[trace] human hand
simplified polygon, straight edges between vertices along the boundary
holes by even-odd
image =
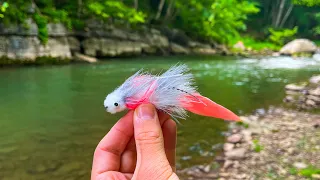
[[[105,137],[101,140],[96,149],[94,154],[91,178],[91,180],[121,180],[125,179],[170,180],[177,180],[179,179],[175,172],[176,129],[176,123],[167,115],[163,113],[157,113],[153,105],[147,104],[142,104],[134,111],[129,112],[115,124]]]

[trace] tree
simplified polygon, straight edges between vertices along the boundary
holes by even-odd
[[[4,18],[4,14],[2,13],[5,13],[7,8],[9,7],[9,4],[6,2],[5,2],[1,4],[0,7],[0,18]]]
[[[235,37],[239,36],[239,31],[246,30],[246,26],[245,22],[250,14],[259,12],[259,10],[256,6],[256,4],[250,1],[240,0],[216,0],[213,2],[208,0],[204,0],[200,2],[195,0],[187,2],[182,0],[178,2],[178,7],[181,11],[180,16],[184,18],[182,20],[178,20],[177,24],[180,24],[181,28],[193,36],[200,37],[204,39],[209,39],[218,41],[224,43],[229,43]]]
[[[310,7],[320,5],[320,0],[293,0],[293,3],[299,5],[305,5]]]
[[[137,11],[138,9],[139,4],[138,0],[134,0],[134,7]]]
[[[162,11],[165,1],[166,0],[160,0],[158,7],[158,10],[155,17],[155,20],[158,20],[160,18]]]
[[[172,11],[175,1],[176,0],[170,0],[169,5],[167,9],[166,14],[164,19],[167,20],[168,20],[168,18],[172,15]]]

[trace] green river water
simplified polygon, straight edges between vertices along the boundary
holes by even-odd
[[[233,57],[189,57],[150,57],[131,59],[119,59],[104,61],[98,64],[76,64],[64,66],[11,68],[0,69],[0,179],[14,180],[59,179],[74,179],[81,180],[89,179],[92,157],[95,146],[122,114],[112,115],[106,113],[103,107],[103,101],[106,95],[119,85],[129,76],[141,68],[145,68],[156,73],[162,71],[179,62],[185,63],[191,68],[200,92],[206,96],[230,109],[241,116],[258,110],[262,112],[272,106],[281,106],[284,95],[284,86],[290,82],[305,81],[312,75],[320,72],[320,62],[311,59],[267,58],[259,60],[253,59],[241,59]],[[219,150],[224,139],[223,132],[227,130],[228,123],[224,121],[190,114],[188,119],[178,126],[178,141],[177,152],[179,168],[185,167],[201,163],[211,162]]]

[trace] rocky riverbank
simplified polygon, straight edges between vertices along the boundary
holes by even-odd
[[[298,107],[300,109],[308,109],[306,110],[315,109],[319,109],[320,107],[320,75],[316,75],[312,77],[311,77],[308,82],[302,82],[293,84],[289,84],[285,87],[286,91],[286,96],[284,100],[285,103]]]
[[[244,124],[238,124],[234,123],[230,124],[230,130],[227,134],[226,142],[223,147],[224,157],[218,157],[215,159],[221,162],[221,168],[215,169],[212,168],[215,161],[211,164],[196,166],[180,171],[181,176],[187,179],[242,179],[285,179],[300,180],[313,178],[314,179],[320,179],[320,115],[278,108],[272,108],[264,114],[258,114],[245,117],[241,117]]]
[[[67,62],[75,59],[79,59],[79,55],[75,58],[75,54],[82,54],[91,57],[111,58],[116,57],[128,57],[144,55],[157,55],[180,54],[207,54],[228,53],[228,51],[224,46],[211,43],[205,43],[192,40],[182,32],[178,30],[166,28],[155,29],[146,27],[134,30],[130,29],[120,29],[113,26],[109,26],[93,21],[87,23],[87,28],[83,31],[70,31],[64,25],[51,23],[47,25],[49,37],[47,43],[43,44],[38,38],[39,33],[36,23],[30,19],[26,21],[27,27],[22,24],[5,26],[0,24],[0,64],[4,65],[9,64],[20,64],[37,62],[41,59],[62,59],[62,62]]]

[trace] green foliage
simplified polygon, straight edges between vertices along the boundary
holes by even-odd
[[[33,17],[38,27],[38,36],[41,42],[45,44],[47,43],[48,39],[48,32],[47,25],[48,21],[47,17],[39,14],[34,14],[34,17]]]
[[[298,32],[298,27],[293,28],[295,29],[290,29],[276,30],[272,29],[274,28],[269,28],[270,36],[269,35],[269,40],[274,43],[279,45],[283,45],[287,41],[293,39],[294,35]]]
[[[298,174],[298,170],[297,169],[292,167],[292,168],[289,169],[289,173],[292,175],[297,175]]]
[[[243,126],[245,128],[249,128],[249,124],[246,123],[242,121],[235,123],[239,126]]]
[[[311,178],[313,174],[320,174],[320,169],[310,165],[311,166],[309,166],[306,168],[300,170],[293,167],[289,169],[289,173],[293,175],[299,175],[309,178]]]
[[[106,21],[111,19],[109,18],[111,18],[119,20],[122,20],[131,24],[144,23],[146,15],[143,12],[135,10],[134,8],[130,8],[120,1],[114,0],[107,0],[102,3],[99,2],[95,2],[89,3],[88,8],[92,13],[101,19]]]
[[[9,4],[7,2],[3,2],[0,6],[0,18],[4,18],[4,14],[2,13],[5,13],[7,8],[9,7]]]
[[[254,147],[253,148],[255,152],[261,152],[264,148],[264,146],[260,145],[259,141],[255,139],[254,141],[253,139],[253,143]]]
[[[230,0],[226,1],[226,0],[205,1],[201,2],[193,0],[188,2],[184,1],[178,2],[178,7],[180,8],[183,19],[181,26],[184,30],[194,35],[212,39],[224,43],[228,43],[235,37],[239,36],[239,31],[246,30],[245,20],[247,20],[249,14],[256,13],[259,11],[255,4],[250,1]]]
[[[312,177],[313,174],[320,174],[320,169],[313,166],[310,166],[306,168],[299,171],[299,174],[306,177],[310,177],[308,178]]]
[[[243,42],[246,48],[252,48],[254,50],[260,51],[266,49],[272,50],[275,51],[281,50],[279,49],[282,47],[274,43],[266,41],[260,41],[253,38],[248,35],[243,35],[243,36],[236,38],[232,39],[232,40],[229,45],[230,46],[232,46],[238,42],[241,41]]]
[[[25,10],[30,3],[25,2],[25,0],[18,0],[14,1],[12,0],[8,0],[7,3],[8,3],[8,7],[7,7],[5,12],[3,12],[4,18],[0,18],[0,24],[1,22],[7,25],[10,24],[20,23],[24,23],[25,19],[29,16],[28,15],[25,11]]]
[[[299,5],[305,5],[310,7],[313,6],[319,6],[320,4],[320,0],[293,0],[293,3]]]
[[[68,15],[68,12],[65,10],[58,10],[54,8],[46,7],[48,8],[44,8],[41,12],[48,17],[47,18],[47,19],[54,23],[61,23],[65,24],[67,28],[71,30],[72,28],[72,24],[71,20]]]

